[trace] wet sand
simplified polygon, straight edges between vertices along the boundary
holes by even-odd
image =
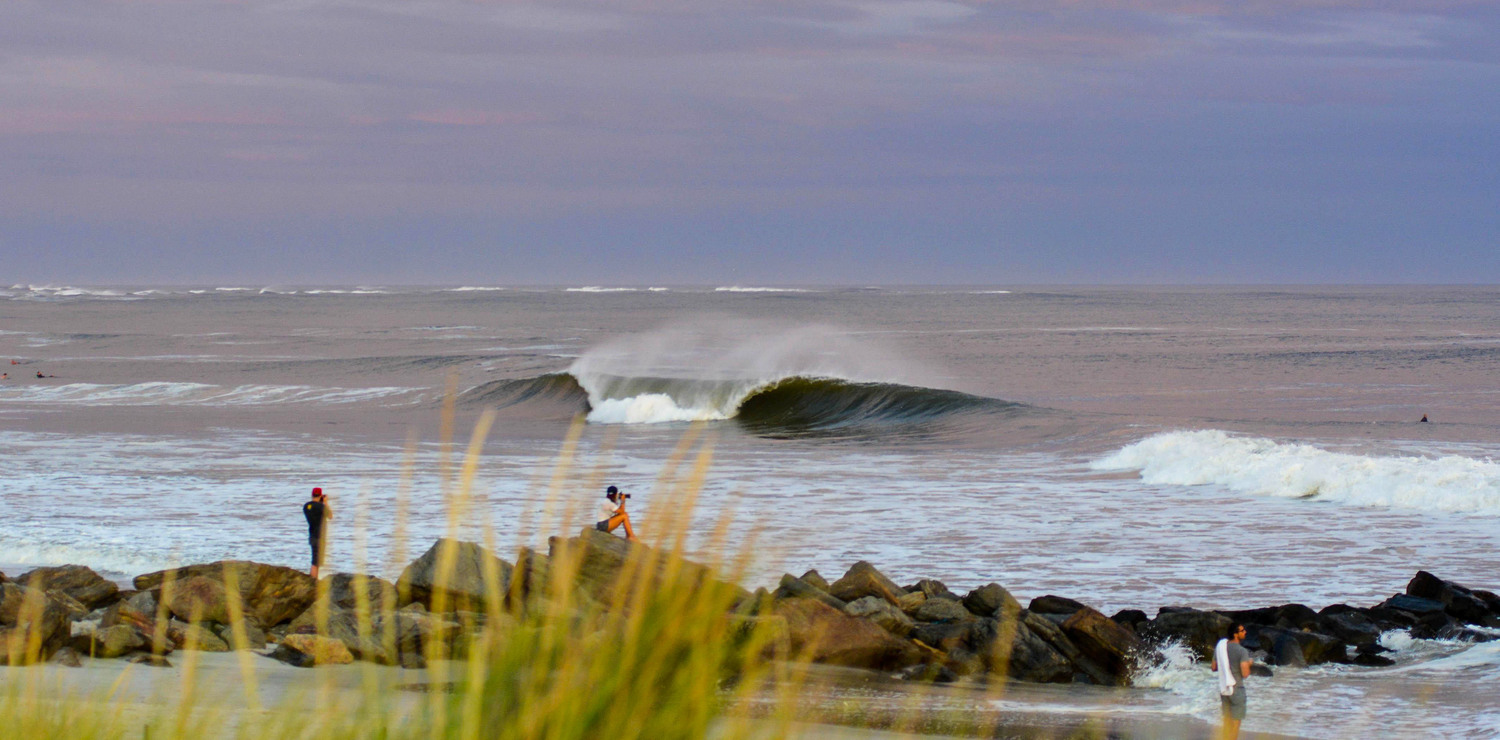
[[[185,698],[191,705],[187,721],[201,726],[200,737],[232,738],[241,727],[271,727],[295,717],[355,710],[363,697],[376,694],[391,723],[399,722],[436,697],[429,689],[442,684],[461,667],[455,663],[440,663],[430,670],[413,670],[362,663],[306,669],[292,667],[252,653],[235,654],[180,651],[169,657],[172,668],[155,668],[114,660],[85,659],[79,669],[50,664],[20,668],[0,666],[0,698],[35,690],[38,705],[73,714],[95,710],[108,714],[110,727],[157,726],[176,721]],[[1060,713],[1044,709],[1065,693],[1076,702],[1080,693],[1074,688],[1011,683],[1005,688],[1005,709],[985,710],[996,694],[978,687],[913,685],[864,672],[819,667],[799,695],[798,716],[807,718],[793,725],[791,738],[848,740],[884,740],[964,736],[952,728],[972,723],[995,728],[992,737],[1017,738],[1086,737],[1132,739],[1200,740],[1215,737],[1213,725],[1188,717],[1131,714],[1108,702],[1117,690],[1099,690],[1097,709],[1082,713]],[[1246,740],[1280,740],[1291,736],[1244,732]],[[858,721],[861,727],[832,724],[829,720]],[[775,726],[766,720],[766,737],[776,736]],[[247,663],[255,686],[246,681]]]

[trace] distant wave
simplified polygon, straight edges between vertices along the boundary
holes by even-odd
[[[592,293],[631,292],[637,292],[638,288],[626,287],[582,286],[584,287],[573,287],[564,289],[567,292]]]
[[[785,292],[794,293],[804,293],[809,291],[805,289],[795,288],[761,287],[731,286],[721,286],[715,288],[715,292],[744,293],[781,293]]]
[[[130,384],[103,384],[73,383],[61,385],[35,385],[0,386],[0,403],[79,406],[172,406],[189,405],[212,406],[262,406],[292,404],[350,404],[375,400],[416,402],[423,389],[403,387],[346,388],[305,386],[247,385],[229,387],[197,383],[167,382],[146,382]]]
[[[1435,457],[1363,455],[1327,451],[1305,444],[1285,443],[1263,438],[1234,436],[1218,430],[1169,432],[1146,438],[1091,464],[1092,469],[1103,471],[1138,471],[1145,482],[1163,485],[1218,485],[1234,491],[1256,495],[1323,500],[1358,506],[1500,515],[1500,463],[1454,455]]]
[[[602,424],[647,424],[734,419],[752,432],[767,434],[814,434],[854,428],[924,423],[959,414],[1004,411],[1025,408],[1019,404],[957,392],[889,383],[858,382],[834,378],[793,376],[766,381],[604,376],[594,376],[583,382],[568,373],[560,373],[530,378],[494,381],[472,388],[461,396],[464,403],[508,407],[534,405],[550,407],[567,414],[587,413],[588,422]]]
[[[488,292],[503,291],[507,289],[503,287],[487,286],[463,286],[459,287],[446,289],[449,292]]]

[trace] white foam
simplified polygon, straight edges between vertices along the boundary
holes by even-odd
[[[565,288],[565,292],[594,293],[633,292],[637,292],[637,288],[623,287],[585,286],[581,287]]]
[[[1139,471],[1143,481],[1158,485],[1216,485],[1239,493],[1287,498],[1314,498],[1359,506],[1500,515],[1500,463],[1455,455],[1436,457],[1362,455],[1332,452],[1305,444],[1281,442],[1259,437],[1233,436],[1218,430],[1161,433],[1127,446],[1089,466],[1096,471]]]
[[[494,292],[507,290],[503,287],[489,286],[463,286],[447,289],[447,292]]]
[[[983,291],[971,291],[970,294],[977,295],[1002,295],[1011,294],[1012,291],[1006,290],[987,290]]]
[[[196,383],[163,382],[148,382],[131,384],[105,384],[73,383],[55,386],[39,385],[0,387],[0,402],[42,405],[115,406],[195,405],[210,406],[248,406],[313,403],[318,404],[345,404],[396,398],[406,402],[416,402],[424,389],[405,387],[345,388],[305,386],[249,385],[227,387]]]
[[[639,424],[719,420],[729,418],[729,414],[720,409],[695,407],[682,408],[669,394],[649,393],[626,398],[601,400],[594,405],[587,417],[589,422],[611,424]]]
[[[810,292],[805,289],[793,288],[763,287],[737,286],[721,286],[715,288],[715,292],[744,293],[780,293],[784,292],[799,293]]]

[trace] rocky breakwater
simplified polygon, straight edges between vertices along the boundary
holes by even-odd
[[[1263,665],[1300,666],[1331,662],[1373,666],[1390,664],[1378,639],[1387,630],[1408,630],[1413,637],[1478,641],[1493,639],[1500,624],[1500,597],[1419,572],[1401,593],[1368,608],[1338,604],[1317,610],[1295,603],[1229,612],[1165,606],[1153,616],[1127,609],[1110,616],[1071,598],[1045,594],[1024,604],[997,582],[959,594],[932,578],[901,586],[866,561],[855,564],[831,583],[815,571],[783,576],[776,588],[747,592],[703,565],[666,557],[648,547],[589,529],[572,538],[552,537],[546,554],[522,548],[512,563],[471,542],[439,539],[392,582],[368,575],[335,574],[318,582],[291,568],[239,561],[194,565],[138,576],[125,591],[82,565],[37,569],[11,580],[0,574],[0,628],[5,662],[14,665],[50,659],[76,663],[81,655],[162,663],[172,651],[250,649],[299,667],[362,660],[417,669],[431,660],[467,657],[484,634],[501,635],[528,620],[581,620],[630,606],[626,588],[649,589],[669,583],[701,595],[705,587],[721,588],[732,606],[725,615],[743,636],[761,628],[767,657],[840,665],[935,681],[1009,679],[1036,682],[1124,686],[1169,643],[1185,644],[1204,661],[1231,621],[1247,625],[1247,645]]]

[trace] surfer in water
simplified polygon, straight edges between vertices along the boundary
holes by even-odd
[[[636,541],[629,517],[625,510],[625,502],[631,495],[620,493],[616,486],[611,485],[606,489],[605,500],[600,502],[598,509],[599,515],[599,520],[596,524],[596,530],[608,533],[623,525],[628,541]]]

